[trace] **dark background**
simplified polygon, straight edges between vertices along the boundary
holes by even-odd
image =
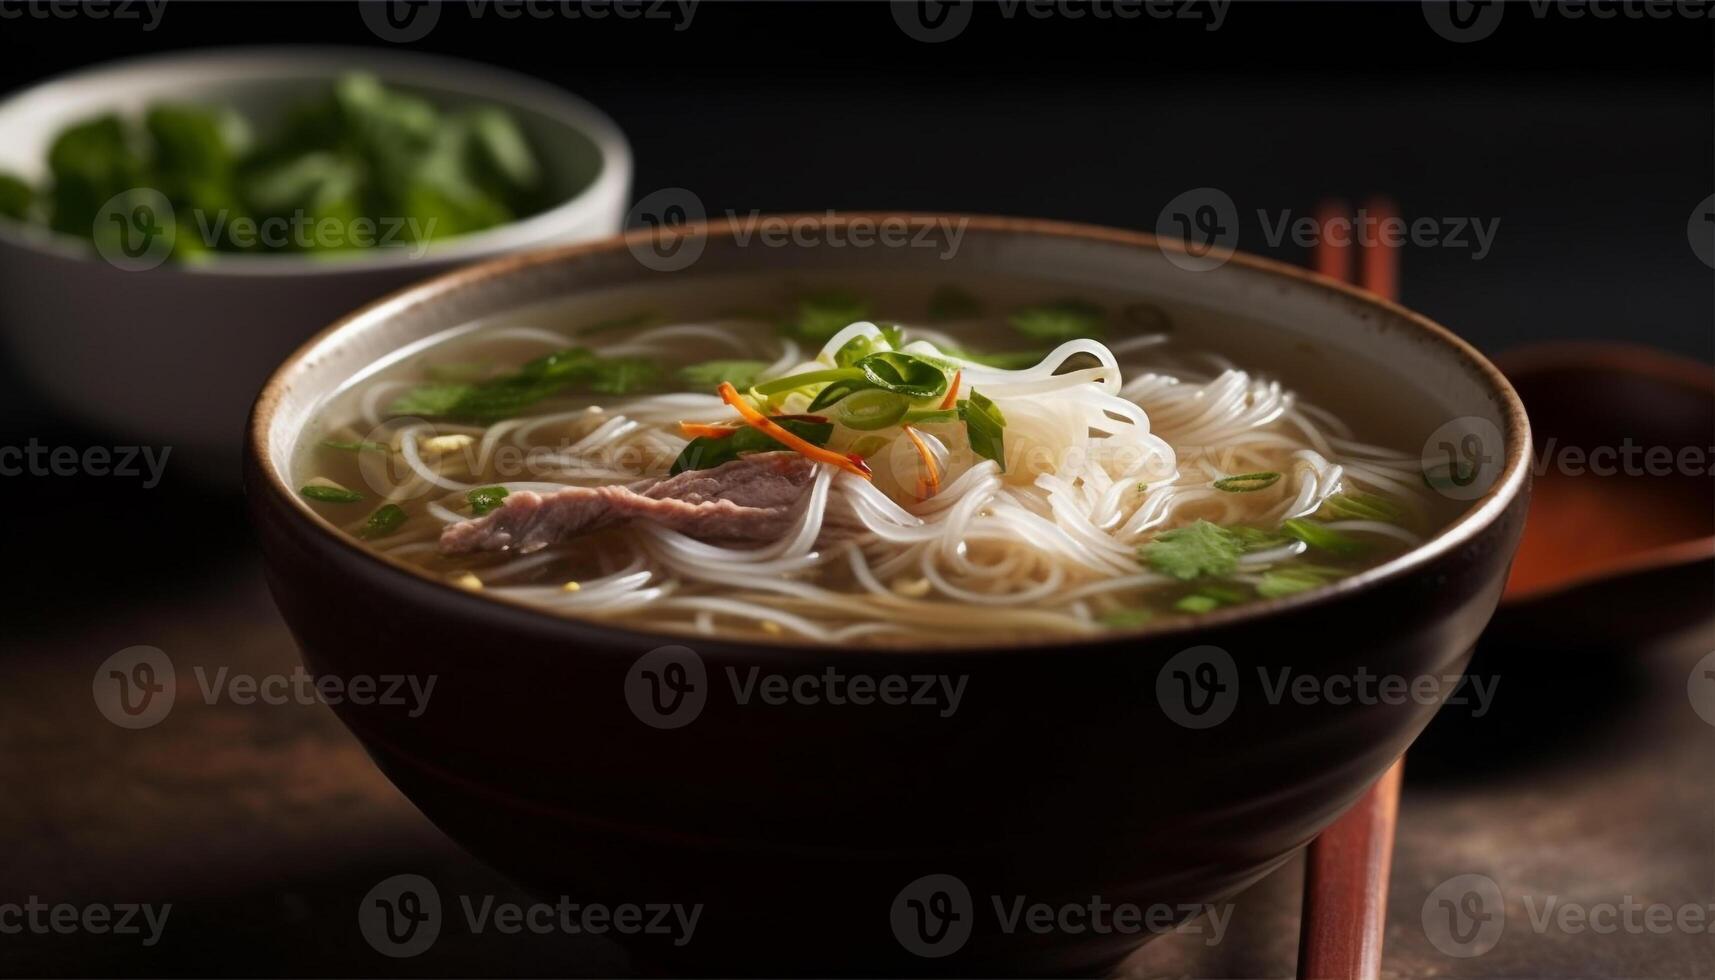
[[[1302,246],[1268,243],[1256,213],[1307,215],[1321,198],[1391,195],[1407,218],[1500,220],[1492,253],[1476,261],[1469,248],[1408,249],[1402,259],[1403,300],[1494,353],[1541,339],[1602,338],[1652,344],[1709,362],[1715,355],[1715,290],[1687,239],[1687,221],[1715,186],[1715,21],[1536,17],[1528,4],[1510,4],[1492,37],[1460,45],[1439,36],[1418,3],[1234,3],[1216,32],[1200,21],[1037,18],[981,3],[961,36],[932,46],[907,37],[882,3],[700,3],[687,31],[666,20],[504,19],[455,2],[413,48],[505,65],[568,87],[613,115],[635,148],[634,198],[671,185],[694,190],[710,212],[908,209],[1038,216],[1152,230],[1166,202],[1192,187],[1224,189],[1241,214],[1240,249],[1304,263]],[[427,874],[448,889],[509,892],[404,804],[326,711],[187,710],[146,739],[112,728],[89,710],[89,664],[141,641],[253,672],[287,668],[296,655],[268,600],[235,497],[173,479],[146,493],[129,480],[0,479],[0,504],[13,518],[0,623],[0,891],[178,903],[171,947],[154,954],[67,938],[0,948],[0,972],[16,975],[608,974],[624,968],[614,952],[555,943],[442,943],[434,959],[383,962],[352,934],[349,908],[370,884],[401,869]],[[1668,664],[1651,685],[1669,709],[1630,710],[1625,730],[1539,719],[1529,770],[1500,779],[1426,780],[1436,758],[1416,749],[1396,865],[1388,961],[1402,976],[1447,968],[1415,926],[1416,905],[1455,852],[1467,868],[1499,867],[1574,894],[1583,884],[1708,899],[1708,733],[1684,717],[1684,668]],[[113,58],[198,46],[289,43],[385,46],[350,3],[169,3],[157,28],[86,18],[0,18],[0,92]],[[1689,975],[1713,968],[1703,936],[1631,947],[1590,935],[1534,942],[1522,927],[1493,957],[1457,966],[1456,976]],[[1213,962],[1162,950],[1148,966],[1169,974],[1276,976],[1291,971],[1296,885],[1289,874],[1250,893],[1254,933]],[[104,437],[61,420],[0,363],[0,444],[104,445]],[[1576,726],[1607,747],[1597,758],[1556,752],[1556,741]]]
[[[1689,249],[1686,222],[1715,185],[1714,20],[1538,17],[1529,3],[1510,3],[1492,36],[1459,45],[1441,37],[1419,3],[1233,3],[1216,31],[1195,19],[1032,18],[1017,7],[978,2],[968,28],[953,40],[927,45],[905,35],[883,2],[699,3],[687,30],[667,19],[513,19],[462,2],[445,5],[426,38],[403,46],[501,64],[562,84],[611,113],[635,146],[635,197],[671,185],[694,190],[712,214],[733,210],[913,209],[1039,216],[1153,230],[1162,207],[1179,192],[1208,185],[1228,192],[1241,214],[1240,248],[1303,262],[1304,249],[1287,241],[1272,248],[1255,213],[1306,215],[1323,196],[1392,195],[1407,218],[1500,220],[1493,251],[1477,261],[1469,248],[1414,249],[1403,258],[1403,300],[1492,351],[1540,338],[1634,338],[1709,360],[1715,351],[1710,270]],[[157,27],[87,20],[0,20],[0,90],[111,58],[191,46],[275,43],[383,45],[351,3],[212,3],[169,0]]]

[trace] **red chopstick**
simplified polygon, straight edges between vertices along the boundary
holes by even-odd
[[[1403,770],[1402,757],[1344,814],[1310,844],[1307,860],[1297,976],[1305,980],[1377,980],[1380,974],[1386,917],[1386,903]],[[1397,300],[1398,249],[1384,233],[1385,219],[1397,216],[1397,209],[1389,200],[1373,199],[1364,205],[1369,222],[1345,235],[1346,246],[1329,242],[1329,221],[1345,216],[1344,205],[1333,201],[1318,208],[1319,237],[1313,265],[1321,273],[1350,282],[1352,242],[1360,243],[1362,286],[1386,299]]]

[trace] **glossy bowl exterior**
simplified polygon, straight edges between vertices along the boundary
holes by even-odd
[[[237,479],[242,417],[258,385],[283,358],[333,318],[409,283],[508,252],[595,239],[621,231],[631,177],[630,146],[610,119],[579,98],[525,76],[468,62],[380,49],[298,47],[210,50],[125,60],[49,80],[0,101],[0,169],[38,180],[45,175],[46,150],[63,126],[106,112],[136,113],[161,100],[212,102],[264,114],[326,90],[341,73],[359,69],[448,105],[476,102],[504,106],[516,114],[552,175],[587,175],[583,188],[544,212],[492,229],[432,244],[426,249],[376,249],[331,261],[325,256],[217,256],[196,265],[172,263],[136,269],[107,262],[84,242],[0,218],[0,319],[8,348],[31,381],[61,409],[106,433],[147,444],[171,446],[174,470],[231,487]]]
[[[964,268],[1133,287],[1271,314],[1283,328],[1391,357],[1420,357],[1423,383],[1457,411],[1490,417],[1506,435],[1505,468],[1486,496],[1435,542],[1327,590],[1085,642],[956,649],[889,650],[676,638],[564,619],[456,588],[378,558],[336,534],[293,497],[281,470],[298,427],[328,390],[401,343],[517,303],[653,276],[618,241],[530,256],[456,274],[375,305],[315,340],[279,371],[256,405],[247,455],[248,496],[277,601],[317,675],[436,675],[428,711],[346,705],[338,709],[384,770],[434,821],[476,855],[545,895],[592,901],[703,905],[693,937],[616,936],[644,962],[680,973],[998,973],[1035,975],[1090,972],[1112,965],[1151,933],[1006,924],[1017,904],[1138,906],[1158,930],[1187,907],[1227,897],[1277,866],[1328,824],[1403,751],[1434,713],[1436,700],[1297,699],[1270,693],[1284,668],[1315,683],[1377,675],[1454,679],[1496,604],[1523,521],[1528,429],[1501,375],[1440,328],[1348,288],[1264,261],[1239,257],[1213,272],[1185,273],[1148,236],[1041,222],[970,218],[956,259]],[[764,674],[909,678],[964,686],[957,707],[739,702],[753,668]],[[743,247],[713,228],[694,272],[769,269],[790,273],[921,266],[922,252]],[[649,701],[641,654],[688,641],[696,656],[676,655],[704,700],[662,715]],[[953,875],[968,894],[930,900],[928,875]]]

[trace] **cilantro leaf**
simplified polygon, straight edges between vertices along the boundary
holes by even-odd
[[[505,498],[509,495],[509,491],[504,486],[488,486],[471,489],[467,494],[466,498],[476,516],[482,516],[501,506]]]
[[[1226,575],[1234,570],[1244,547],[1238,536],[1230,530],[1203,519],[1199,519],[1189,525],[1164,531],[1140,549],[1140,557],[1158,571],[1171,577],[1187,581],[1201,577]]]

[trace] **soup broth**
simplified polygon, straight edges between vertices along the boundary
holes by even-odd
[[[1388,390],[1375,368],[1208,310],[1050,284],[902,280],[869,275],[806,283],[734,275],[677,287],[612,289],[461,326],[374,366],[323,405],[299,442],[294,477],[310,507],[378,552],[463,586],[510,596],[561,614],[671,632],[920,645],[1069,637],[1131,627],[1320,588],[1403,553],[1447,524],[1458,505],[1428,488],[1417,450],[1435,419],[1366,409],[1350,392]]]

